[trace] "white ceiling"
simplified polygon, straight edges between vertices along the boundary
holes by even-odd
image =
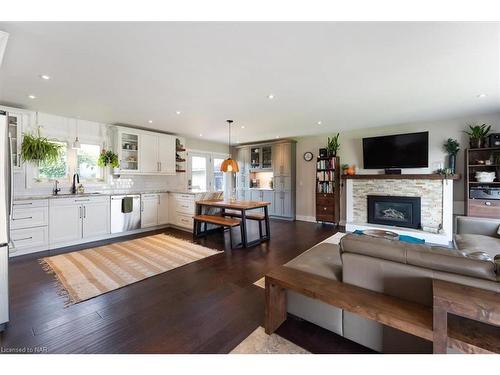
[[[10,34],[0,74],[0,102],[51,113],[110,123],[125,123],[167,131],[217,141],[225,141],[227,136],[226,118],[235,120],[235,140],[243,142],[283,137],[318,134],[341,130],[431,120],[500,110],[499,23],[167,23],[115,23],[3,22],[0,28]],[[47,81],[38,77],[46,73],[53,78]],[[36,94],[37,100],[28,99],[29,94]],[[484,99],[476,98],[481,93],[488,94]],[[267,99],[272,92],[274,100]]]

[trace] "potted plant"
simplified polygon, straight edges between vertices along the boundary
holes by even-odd
[[[339,133],[336,134],[336,135],[332,137],[333,138],[328,137],[327,149],[330,157],[336,157],[338,152],[340,148],[339,135]]]
[[[32,163],[38,166],[42,162],[50,163],[55,162],[58,160],[62,146],[49,140],[45,137],[41,136],[40,129],[38,127],[37,133],[33,134],[27,133],[23,134],[23,141],[21,147],[21,159],[26,162]]]
[[[486,143],[486,138],[489,133],[492,125],[488,126],[485,124],[480,125],[469,125],[469,131],[463,131],[469,136],[470,140],[470,148],[481,148],[485,147]]]
[[[460,149],[460,145],[458,141],[454,139],[448,137],[447,141],[444,142],[443,147],[444,151],[448,154],[448,169],[454,174],[456,171],[456,157]]]
[[[104,148],[101,152],[99,157],[97,161],[97,165],[101,167],[108,167],[108,166],[114,169],[118,169],[119,165],[118,155],[111,150],[105,150]]]

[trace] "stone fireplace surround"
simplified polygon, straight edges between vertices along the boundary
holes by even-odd
[[[370,229],[383,229],[424,239],[428,242],[447,246],[452,241],[453,227],[452,223],[453,217],[453,178],[445,179],[437,174],[403,175],[367,175],[345,176],[346,190],[346,231]],[[423,229],[404,228],[368,223],[367,195],[373,195],[421,197],[421,224]],[[437,231],[441,228],[438,233],[432,233]]]

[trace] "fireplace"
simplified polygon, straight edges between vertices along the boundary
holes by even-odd
[[[368,195],[368,223],[385,225],[412,228],[418,229],[421,225],[421,197],[388,196]]]

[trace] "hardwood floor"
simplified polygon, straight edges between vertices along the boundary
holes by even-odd
[[[331,227],[312,223],[271,220],[272,240],[248,249],[229,250],[229,237],[224,241],[218,233],[198,240],[201,245],[226,251],[80,303],[64,308],[64,299],[58,295],[52,276],[44,273],[37,259],[55,252],[44,252],[10,260],[10,284],[11,320],[6,331],[0,335],[0,343],[3,348],[27,348],[38,352],[59,353],[228,353],[263,322],[264,310],[264,290],[252,284],[273,267],[283,264],[335,232]],[[300,345],[302,336],[304,347],[315,352],[340,352],[363,353],[366,349],[309,323],[291,319],[281,329],[284,336]],[[191,240],[191,233],[168,228],[165,233]],[[86,245],[58,251],[63,252],[92,246]],[[91,245],[96,246],[112,241],[102,241]]]

